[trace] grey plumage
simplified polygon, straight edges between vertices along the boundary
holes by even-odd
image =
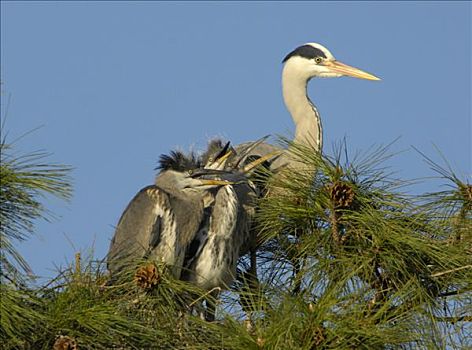
[[[239,147],[239,152],[229,148],[227,143],[224,147],[235,154],[225,164],[222,168],[222,172],[218,175],[221,179],[231,182],[231,185],[222,186],[217,189],[213,197],[213,204],[209,213],[208,225],[202,228],[198,235],[198,239],[202,245],[198,250],[198,254],[194,255],[187,265],[182,278],[206,290],[210,290],[217,287],[223,289],[228,288],[235,278],[237,259],[248,252],[252,241],[251,232],[252,219],[255,212],[255,201],[261,190],[249,178],[249,173],[245,170],[248,163],[252,163],[248,158],[248,154],[265,140],[267,136],[254,142],[248,143],[243,147]],[[277,155],[269,153],[260,157],[265,158],[269,161]]]
[[[108,267],[112,274],[118,271],[126,265],[137,259],[146,258],[169,265],[174,277],[179,278],[187,246],[190,244],[199,225],[203,218],[203,212],[205,205],[205,197],[208,190],[205,186],[200,186],[188,176],[183,173],[172,170],[167,170],[159,174],[154,185],[148,186],[141,190],[130,202],[120,219],[110,246],[108,257]],[[188,181],[190,187],[182,187],[176,183]]]
[[[179,279],[187,250],[195,236],[204,217],[204,209],[213,203],[211,191],[222,184],[211,184],[212,179],[207,176],[205,172],[194,172],[200,169],[203,159],[210,157],[207,153],[198,158],[193,153],[186,155],[178,151],[173,151],[168,155],[161,155],[157,169],[161,170],[155,180],[155,184],[144,188],[131,200],[121,217],[118,223],[112,240],[107,258],[109,271],[114,274],[122,270],[125,266],[143,258],[162,263],[168,265],[173,276]],[[219,151],[215,146],[209,149],[217,160]]]
[[[212,322],[215,317],[215,305],[213,301],[217,299],[220,291],[228,288],[236,278],[236,269],[238,260],[242,253],[243,247],[248,245],[251,233],[250,229],[255,207],[256,189],[252,183],[246,179],[246,175],[234,169],[218,175],[223,179],[230,181],[234,184],[220,187],[216,191],[211,209],[206,217],[205,225],[201,227],[194,240],[197,246],[190,258],[186,262],[182,275],[182,280],[189,282],[204,290],[209,291],[212,298],[206,298],[206,306],[205,319]]]
[[[254,201],[256,197],[256,188],[246,180],[244,175],[235,172],[220,176],[226,180],[234,182],[236,184],[223,186],[218,189],[214,197],[214,202],[206,231],[200,234],[206,238],[202,240],[202,246],[199,252],[187,266],[188,270],[183,275],[183,279],[192,283],[207,291],[217,287],[224,289],[228,287],[235,278],[236,266],[242,247],[249,239],[249,230],[254,212]]]
[[[108,267],[112,274],[119,272],[126,265],[143,258],[166,264],[175,278],[181,278],[182,267],[191,265],[201,253],[205,237],[201,232],[214,232],[216,223],[215,208],[219,219],[227,218],[230,212],[219,212],[223,193],[236,191],[241,193],[240,197],[235,197],[237,202],[234,207],[238,222],[234,227],[244,227],[240,220],[249,220],[248,215],[237,214],[243,207],[241,203],[247,203],[243,189],[247,187],[247,179],[242,173],[238,173],[225,166],[225,162],[218,163],[230,150],[229,143],[225,144],[219,140],[213,140],[209,145],[207,152],[198,157],[193,154],[186,155],[178,151],[173,151],[168,155],[161,155],[157,169],[161,172],[156,176],[155,184],[142,189],[130,202],[119,220],[108,254]],[[218,172],[211,167],[216,164],[226,170]],[[238,181],[236,185],[226,185],[229,181]],[[226,189],[220,193],[219,186]],[[211,226],[213,231],[208,231]],[[204,165],[210,169],[204,169]]]

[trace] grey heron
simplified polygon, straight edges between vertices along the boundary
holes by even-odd
[[[244,174],[236,172],[219,175],[224,180],[229,181],[233,184],[219,187],[216,191],[211,211],[208,216],[205,229],[201,230],[195,239],[195,252],[188,261],[182,274],[182,279],[191,283],[208,292],[216,299],[220,290],[228,288],[236,277],[236,268],[243,246],[247,244],[250,237],[251,220],[254,214],[255,206],[254,200],[257,196],[256,189],[252,183],[247,181]],[[214,319],[214,306],[207,298],[207,306],[208,310],[206,319],[210,321]]]
[[[179,152],[172,152],[170,156],[161,156],[159,168],[161,172],[156,176],[155,184],[143,188],[130,202],[120,218],[110,245],[108,256],[108,268],[112,274],[119,271],[133,259],[145,258],[164,263],[169,266],[174,277],[179,278],[186,250],[197,231],[204,216],[204,209],[212,200],[208,190],[229,183],[226,181],[203,178],[209,173],[203,169],[199,169],[199,162],[194,155],[186,156]]]
[[[112,275],[119,271],[133,260],[144,258],[163,263],[169,267],[174,278],[180,278],[185,258],[192,259],[191,245],[196,237],[205,227],[205,222],[210,220],[210,214],[215,202],[218,187],[232,184],[229,180],[239,181],[235,186],[240,195],[238,199],[248,208],[242,189],[248,180],[242,171],[235,172],[225,164],[232,152],[229,148],[229,143],[223,146],[220,140],[210,142],[207,152],[199,158],[193,154],[185,155],[181,152],[172,151],[170,155],[162,155],[159,162],[160,173],[156,177],[155,184],[144,188],[132,199],[120,218],[110,245],[108,256],[108,267]],[[229,212],[221,212],[216,216],[224,222],[225,217],[232,214]],[[242,169],[247,173],[258,163],[247,165]],[[238,202],[233,210],[240,210],[243,208]],[[234,191],[231,186],[224,191]],[[243,226],[239,220],[237,227]],[[244,216],[238,212],[234,215]]]
[[[248,164],[243,163],[247,153],[263,141],[265,137],[250,145],[228,162],[227,161],[234,150],[228,149],[227,153],[219,159],[225,159],[219,162],[215,161],[208,167],[219,168],[218,178],[224,181],[228,181],[228,185],[221,186],[214,190],[213,203],[207,212],[204,223],[195,237],[184,265],[181,279],[190,283],[210,293],[215,300],[222,289],[227,289],[235,279],[238,260],[249,248],[251,239],[251,226],[255,208],[255,200],[258,196],[258,190],[248,177],[250,173],[266,160],[278,156],[280,152],[270,153]],[[207,312],[205,318],[211,322],[214,318],[215,304],[207,298]],[[224,150],[230,145],[227,144]]]
[[[210,142],[207,152],[199,158],[174,151],[169,155],[161,155],[159,168],[161,171],[156,178],[155,184],[144,188],[133,198],[119,220],[108,254],[108,267],[112,275],[128,267],[135,268],[135,259],[146,258],[153,262],[161,263],[170,269],[172,276],[191,283],[210,293],[214,298],[218,296],[218,290],[229,286],[235,278],[237,262],[243,248],[249,239],[249,230],[254,210],[255,188],[248,178],[248,174],[264,161],[278,154],[268,154],[249,164],[242,164],[246,154],[265,139],[264,138],[251,144],[233,158],[231,164],[227,162],[234,151],[218,139]],[[207,299],[206,320],[214,320],[214,304]],[[138,268],[136,278],[142,270]],[[145,288],[153,286],[148,283]]]
[[[323,136],[321,119],[317,109],[308,96],[307,91],[307,86],[310,80],[315,77],[326,78],[332,78],[346,76],[369,80],[381,80],[377,77],[366,72],[338,61],[330,51],[322,45],[317,43],[306,43],[287,54],[283,60],[282,81],[282,89],[283,99],[295,125],[295,130],[293,142],[297,144],[308,146],[318,152],[322,152]],[[300,165],[298,161],[291,159],[289,152],[284,152],[270,163],[269,166],[273,173],[280,173],[285,167],[289,170],[298,170]],[[267,143],[260,143],[247,154],[248,159],[252,159],[269,154],[281,148]],[[255,253],[251,251],[251,266],[252,274],[248,274],[250,278],[256,278],[256,260]],[[247,147],[248,143],[242,143],[235,148],[237,152]],[[269,190],[274,195],[280,194],[280,189],[271,188],[269,183]]]
[[[319,151],[322,149],[323,139],[321,118],[316,108],[307,95],[307,84],[314,77],[331,78],[345,76],[370,80],[381,80],[377,77],[366,72],[338,61],[327,48],[317,43],[307,43],[290,52],[283,60],[282,83],[282,90],[284,102],[295,124],[295,135],[293,142],[309,146]],[[286,165],[296,166],[296,162],[290,160],[290,156],[286,153],[272,162],[271,169],[275,171]],[[279,149],[278,147],[263,142],[250,153],[254,156],[261,156]],[[245,143],[236,147],[237,151],[248,144]]]

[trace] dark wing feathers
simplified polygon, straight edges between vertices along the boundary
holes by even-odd
[[[156,248],[159,244],[161,240],[162,224],[162,217],[160,216],[156,216],[156,219],[154,223],[151,231],[151,235],[149,241],[149,250]]]

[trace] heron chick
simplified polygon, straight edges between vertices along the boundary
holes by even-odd
[[[186,255],[192,257],[190,246],[201,229],[209,218],[214,205],[218,187],[231,186],[232,182],[229,177],[231,173],[226,163],[232,152],[229,148],[229,142],[225,145],[219,140],[211,141],[207,152],[200,157],[196,157],[193,153],[186,155],[178,151],[173,151],[168,155],[161,155],[159,162],[159,172],[153,185],[143,188],[131,201],[120,218],[110,245],[108,256],[108,268],[113,275],[122,270],[126,266],[139,259],[147,259],[164,264],[169,267],[171,273],[174,278],[180,278]],[[247,182],[247,178],[240,174],[232,179],[241,183]],[[223,173],[217,169],[226,169]]]
[[[181,279],[187,281],[209,292],[213,298],[207,298],[207,311],[205,317],[209,322],[215,319],[215,307],[214,302],[218,297],[220,291],[228,288],[236,278],[236,271],[238,259],[244,254],[244,248],[250,246],[252,221],[255,211],[255,201],[258,196],[258,188],[248,178],[249,173],[266,160],[277,156],[280,152],[266,155],[249,164],[243,164],[242,159],[247,156],[244,152],[232,157],[231,162],[222,162],[218,165],[224,170],[215,171],[219,179],[229,182],[231,184],[221,186],[214,190],[213,204],[209,207],[208,214],[205,218],[205,222],[195,237],[190,249],[191,253],[187,257]],[[228,154],[234,151],[230,150],[221,158],[229,159]],[[250,146],[246,152],[250,152]]]
[[[175,278],[179,278],[185,255],[188,246],[194,237],[204,216],[204,209],[211,201],[210,190],[229,183],[228,181],[206,178],[207,172],[202,168],[197,172],[190,168],[198,166],[193,157],[185,157],[179,152],[174,152],[169,156],[162,156],[160,160],[160,172],[157,176],[154,184],[141,189],[127,206],[120,219],[111,242],[108,257],[108,268],[112,275],[122,270],[127,264],[143,258],[166,264]]]

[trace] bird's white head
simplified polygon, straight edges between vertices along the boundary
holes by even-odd
[[[335,59],[333,55],[327,48],[320,44],[316,43],[307,43],[297,48],[287,55],[283,61],[285,65],[283,70],[288,70],[292,76],[297,76],[297,78],[307,81],[314,77],[322,77],[329,78],[347,76],[363,79],[372,80],[380,80],[379,78],[373,75],[354,67],[345,64]]]

